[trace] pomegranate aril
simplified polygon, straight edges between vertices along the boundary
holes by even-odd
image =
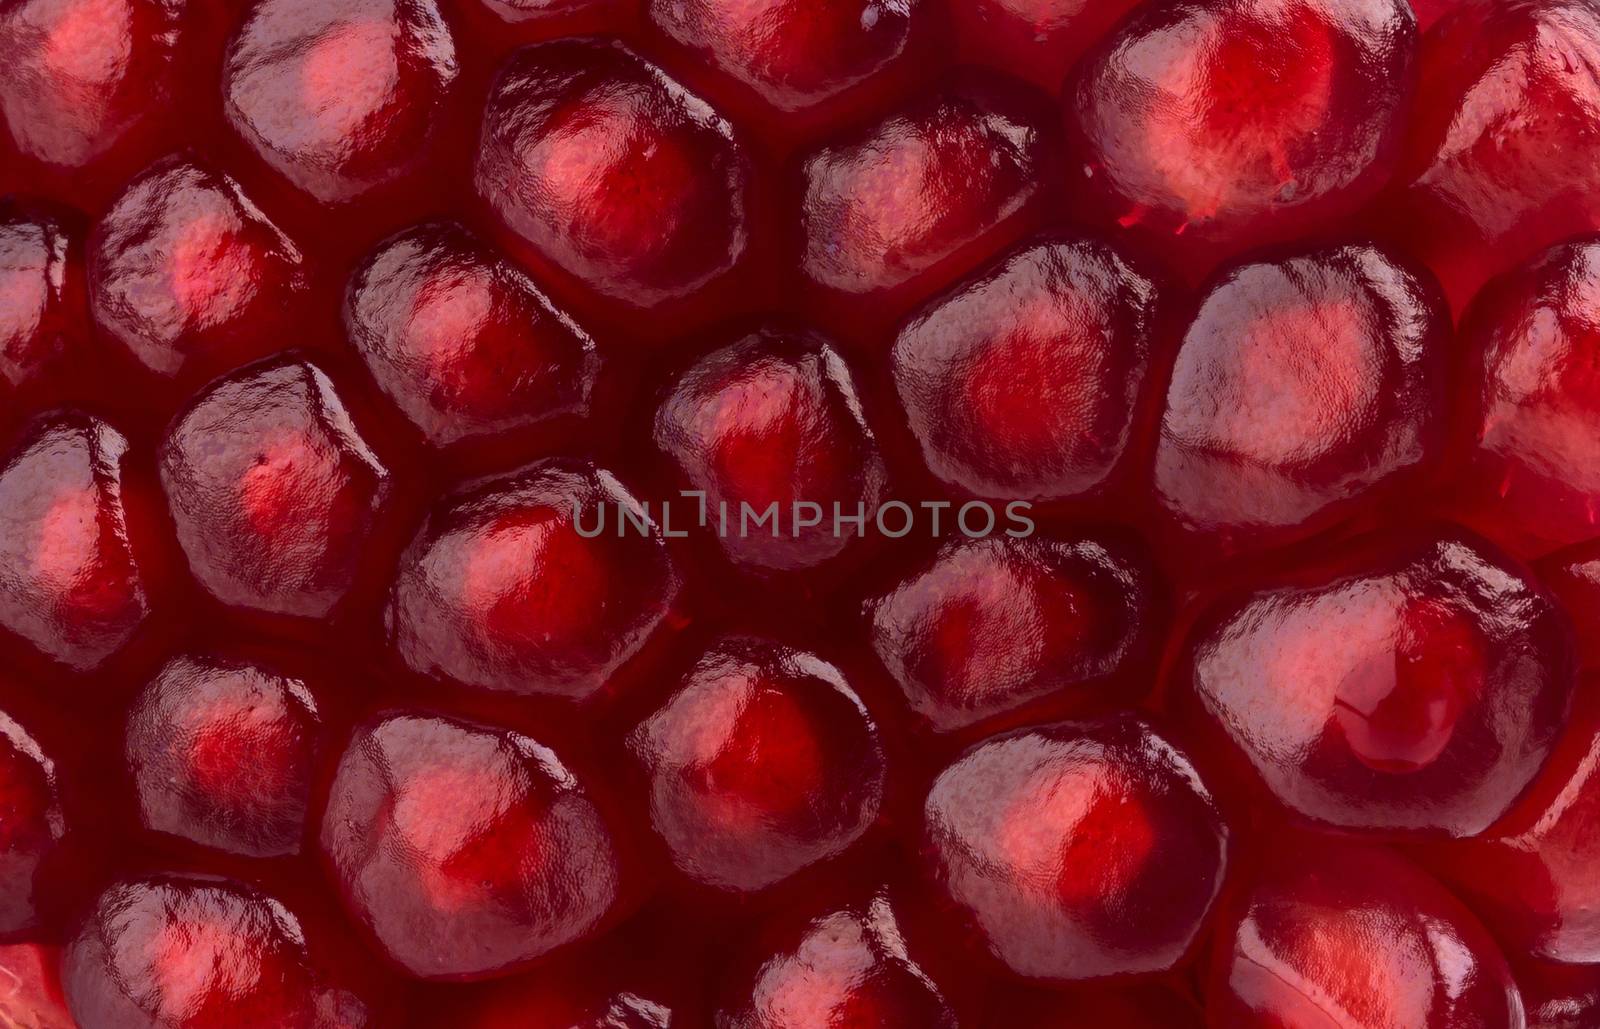
[[[1004,81],[985,79],[959,82],[901,108],[875,124],[829,143],[802,158],[797,217],[800,236],[799,272],[816,288],[825,307],[838,308],[841,319],[863,317],[875,322],[892,320],[918,301],[948,285],[1024,234],[1037,215],[1055,162],[1056,134],[1032,95]]]
[[[262,160],[299,189],[324,204],[347,204],[414,171],[427,157],[432,139],[445,118],[458,67],[452,36],[433,0],[258,0],[228,46],[223,77],[224,110],[231,127]]]
[[[152,613],[151,574],[157,561],[147,524],[139,517],[143,488],[131,475],[128,440],[106,423],[85,415],[65,412],[34,423],[0,472],[0,625],[48,657],[77,672],[94,672],[130,643]]]
[[[1462,346],[1471,356],[1472,370],[1463,386],[1463,409],[1468,418],[1467,501],[1474,522],[1488,533],[1531,555],[1600,537],[1600,238],[1586,237],[1556,247],[1487,286],[1462,322]]]
[[[1442,451],[1446,438],[1445,386],[1449,345],[1449,316],[1434,284],[1371,246],[1341,246],[1232,268],[1207,293],[1181,344],[1166,399],[1155,463],[1155,494],[1181,527],[1206,545],[1232,551],[1302,538],[1335,523],[1406,482]]]
[[[26,1029],[80,1029],[67,1007],[60,980],[60,947],[56,945],[28,944],[0,945],[0,1013],[0,1017]]]
[[[925,805],[925,854],[939,888],[977,933],[986,951],[1009,973],[1031,979],[1061,982],[1169,971],[1196,946],[1223,880],[1228,835],[1214,802],[1185,755],[1138,717],[1126,714],[1093,722],[1063,723],[996,736],[967,751],[936,779]]]
[[[890,890],[882,889],[837,907],[818,905],[819,911],[778,916],[763,926],[756,941],[744,949],[750,960],[723,987],[724,999],[714,1018],[715,1029],[813,1029],[820,1025],[957,1029],[959,1022],[951,1000],[911,953]]]
[[[1247,248],[1332,228],[1361,209],[1385,184],[1399,160],[1404,120],[1415,82],[1416,18],[1404,0],[1353,3],[1346,0],[1179,0],[1143,6],[1084,58],[1068,85],[1065,101],[1069,130],[1078,160],[1069,187],[1077,197],[1076,212],[1094,224],[1130,229],[1175,258],[1192,279]]]
[[[401,1029],[1313,1029],[1600,1029],[1600,672],[1600,275],[1599,0],[0,0],[0,534],[0,1024],[42,1029]]]
[[[1035,536],[1027,539],[995,538],[948,542],[890,590],[867,601],[866,614],[872,647],[913,709],[939,731],[965,730],[990,718],[1053,703],[1080,710],[1101,706],[1129,706],[1145,689],[1137,680],[1159,628],[1162,606],[1150,561],[1139,547],[1109,539],[1058,539]]]
[[[252,612],[317,619],[329,617],[352,589],[373,545],[392,490],[391,473],[369,446],[328,377],[314,363],[288,358],[247,368],[207,388],[170,427],[160,450],[161,478],[191,572],[206,590],[224,603]]]
[[[0,712],[0,940],[28,939],[36,935],[45,915],[39,908],[51,862],[68,828],[61,805],[55,764],[28,732],[8,715]],[[0,997],[0,1016],[5,1013],[4,1000]]]
[[[1341,1029],[1463,1029],[1469,1027],[1504,1029],[1523,1025],[1523,1006],[1505,959],[1486,930],[1459,901],[1434,880],[1389,850],[1326,838],[1292,836],[1274,843],[1235,902],[1213,955],[1206,991],[1206,1024],[1214,1029],[1281,1029],[1288,1026],[1337,1026]]]
[[[177,657],[168,663],[134,698],[128,715],[123,760],[136,795],[140,823],[145,829],[191,843],[246,857],[278,857],[300,853],[324,734],[316,699],[305,682],[254,661],[209,655]]]
[[[794,571],[818,565],[840,556],[858,534],[855,524],[836,516],[872,518],[884,492],[886,475],[873,433],[866,423],[852,372],[827,341],[807,332],[762,329],[706,356],[681,375],[655,414],[654,442],[678,467],[691,490],[703,492],[705,523],[716,526],[719,545],[733,563],[756,571]],[[777,510],[765,526],[747,527],[745,516],[764,517],[772,504]]]
[[[1141,5],[1139,0],[941,0],[948,14],[956,44],[962,56],[1010,74],[1025,77],[1053,95],[1060,93],[1069,71],[1090,48],[1109,33],[1124,16]]]
[[[80,365],[88,342],[82,238],[69,223],[71,215],[35,201],[10,199],[0,202],[0,377],[18,392],[37,390],[45,379],[59,377],[77,358]]]
[[[321,850],[351,917],[367,929],[390,960],[418,979],[467,979],[509,974],[561,946],[599,934],[623,895],[623,857],[611,825],[590,792],[549,748],[518,732],[420,713],[391,713],[359,726],[336,771],[322,824]]]
[[[1488,828],[1530,783],[1550,753],[1568,713],[1576,669],[1572,632],[1549,595],[1518,566],[1487,545],[1460,532],[1390,533],[1334,548],[1319,562],[1264,578],[1217,601],[1200,617],[1187,645],[1183,675],[1203,713],[1280,802],[1308,818],[1343,829],[1387,833],[1471,836]]]
[[[170,0],[14,0],[0,9],[0,46],[9,56],[5,75],[0,75],[0,110],[17,150],[58,172],[77,172],[106,162],[139,164],[156,156],[173,138],[178,123],[168,117],[193,86],[191,62],[184,58],[198,42],[193,38],[202,6]]]
[[[348,336],[383,391],[435,446],[527,428],[561,417],[586,414],[599,365],[593,340],[564,314],[557,310],[523,271],[457,223],[429,223],[406,231],[384,242],[357,270],[347,289],[343,316]]]
[[[832,123],[867,108],[882,92],[872,88],[897,64],[913,57],[912,42],[926,32],[929,0],[648,0],[648,17],[655,30],[685,49],[723,80],[716,84],[731,105],[740,106],[745,94],[753,94],[765,116],[825,113]]]
[[[582,700],[597,693],[626,661],[640,652],[669,613],[679,585],[659,529],[614,475],[582,462],[552,458],[504,476],[466,485],[434,510],[402,558],[386,616],[389,637],[405,664],[417,673],[477,689]]]
[[[1600,820],[1600,682],[1588,679],[1580,688],[1572,716],[1557,747],[1533,783],[1504,816],[1478,838],[1430,846],[1419,852],[1425,863],[1454,885],[1512,951],[1551,960],[1588,963],[1600,961],[1600,840],[1594,831]]]
[[[96,323],[147,368],[167,378],[194,366],[215,373],[278,350],[303,314],[298,305],[306,284],[302,257],[297,247],[245,196],[235,181],[185,155],[174,155],[147,169],[129,185],[94,229],[89,248],[90,299]]]
[[[1435,270],[1458,314],[1487,279],[1509,269],[1559,240],[1600,228],[1600,168],[1588,156],[1600,141],[1600,12],[1589,3],[1566,0],[1505,0],[1459,3],[1424,36],[1419,56],[1419,87],[1405,142],[1400,184],[1378,223],[1401,245],[1410,248]]]
[[[590,40],[564,40],[517,50],[500,69],[486,105],[475,171],[476,191],[508,231],[507,244],[536,265],[558,269],[604,299],[646,309],[684,300],[730,272],[744,256],[749,243],[749,160],[730,123],[666,74],[619,43]]]
[[[680,869],[693,880],[726,890],[755,891],[774,885],[812,865],[845,852],[873,826],[883,803],[888,766],[876,723],[838,669],[815,656],[763,640],[736,637],[716,643],[694,664],[677,693],[629,735],[629,747],[648,779],[651,822]]]
[[[1161,323],[1160,290],[1151,275],[1109,243],[1085,237],[1053,237],[1016,251],[922,309],[900,332],[891,355],[895,387],[928,466],[938,478],[963,492],[979,496],[1047,501],[1081,497],[1104,487],[1129,446]]]
[[[392,1024],[382,1013],[394,998],[373,993],[359,961],[349,959],[350,942],[253,886],[210,876],[163,874],[118,881],[101,895],[64,951],[62,975],[70,1008],[81,1029],[279,1029],[290,1025],[310,1029],[362,1029]]]

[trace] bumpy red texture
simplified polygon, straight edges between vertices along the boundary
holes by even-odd
[[[1600,0],[0,0],[0,1026],[64,1029],[1600,1029]]]

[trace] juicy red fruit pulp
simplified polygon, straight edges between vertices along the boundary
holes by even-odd
[[[1403,2],[1301,4],[1286,0],[1250,4],[1233,0],[1183,0],[1141,6],[1077,65],[1067,87],[1067,122],[1084,155],[1077,170],[1080,211],[1100,225],[1121,225],[1176,252],[1184,271],[1196,277],[1243,249],[1324,230],[1359,211],[1394,172],[1415,79],[1415,18]]]
[[[1600,3],[1592,0],[1115,0],[0,0],[0,758],[0,1023],[50,1029],[489,1029],[1595,1029],[1600,999]]]

